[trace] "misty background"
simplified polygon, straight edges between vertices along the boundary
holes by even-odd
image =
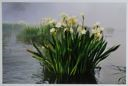
[[[64,12],[65,13],[70,14],[68,15],[78,16],[79,19],[81,19],[80,16],[80,12],[85,13],[86,18],[85,23],[87,26],[91,26],[96,22],[100,22],[101,24],[105,29],[104,28],[105,37],[108,42],[108,47],[110,47],[114,45],[120,44],[121,46],[106,59],[102,62],[101,62],[100,66],[102,66],[101,74],[100,75],[100,79],[102,82],[103,83],[114,83],[114,78],[112,75],[113,71],[111,71],[111,65],[126,66],[126,4],[122,3],[35,3],[29,2],[31,3],[21,2],[11,2],[5,3],[6,2],[2,3],[2,22],[5,23],[14,23],[23,22],[29,24],[39,24],[42,18],[47,17],[51,17],[57,19],[61,18],[60,17],[60,14]],[[12,82],[7,78],[12,77],[8,75],[10,75],[10,71],[9,69],[5,71],[8,73],[4,73],[4,79],[7,83],[10,82],[10,83]],[[7,65],[7,61],[9,60],[4,60],[5,63],[2,65],[5,65],[9,66],[9,64]],[[7,53],[9,54],[3,54],[3,57],[10,54],[10,52]],[[31,83],[31,81],[27,81],[29,82],[21,82],[24,83]],[[17,59],[18,55],[17,56],[14,60]],[[12,45],[14,45],[13,43],[12,41]],[[4,67],[5,69],[7,68],[5,67]],[[3,38],[4,40],[4,35]],[[24,54],[19,54],[22,55]],[[13,77],[13,74],[11,74],[12,75]],[[22,76],[17,76],[20,77]],[[15,82],[17,81],[12,81]]]

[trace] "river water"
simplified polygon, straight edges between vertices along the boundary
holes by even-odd
[[[17,40],[16,39],[16,35],[20,32],[22,28],[18,27],[13,27],[13,24],[11,27],[5,26],[3,24],[3,83],[12,84],[30,84],[39,83],[41,79],[39,78],[41,77],[37,77],[34,75],[39,75],[41,70],[40,66],[37,60],[33,59],[29,53],[27,52],[26,51],[27,48],[32,49],[31,45],[26,45],[22,43]],[[106,30],[105,33],[106,40],[109,42],[108,47],[112,46],[112,45],[120,43],[121,45],[121,47],[115,52],[110,55],[109,58],[108,58],[102,62],[101,62],[100,66],[102,66],[102,67],[101,71],[96,73],[96,77],[98,78],[99,82],[99,83],[106,84],[113,84],[117,83],[118,77],[114,75],[113,75],[116,71],[112,69],[112,65],[123,66],[127,65],[126,64],[126,51],[125,40],[125,36],[122,40],[122,38],[125,34],[125,31],[116,31],[112,29],[108,30]],[[122,34],[124,35],[121,35]]]
[[[20,30],[21,29],[17,28],[11,29],[14,27],[7,28],[9,27],[3,27],[3,83],[34,83],[38,82],[31,77],[33,77],[32,75],[37,73],[39,69],[39,67],[40,67],[38,62],[29,55],[26,51],[27,48],[31,48],[31,46],[30,45],[26,45],[21,43],[16,40],[16,36]]]

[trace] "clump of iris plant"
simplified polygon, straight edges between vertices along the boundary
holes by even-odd
[[[26,33],[26,36],[29,32],[30,36],[29,41],[33,46],[36,50],[36,51],[28,49],[27,51],[32,54],[32,58],[33,57],[39,61],[43,66],[45,79],[49,81],[49,83],[92,83],[90,84],[97,83],[97,82],[95,78],[95,69],[101,61],[107,58],[111,53],[117,49],[120,45],[117,45],[112,47],[108,49],[106,49],[107,45],[107,41],[104,38],[103,34],[103,30],[104,28],[98,23],[96,23],[90,28],[85,25],[85,18],[84,14],[81,14],[82,22],[83,23],[79,23],[76,16],[70,16],[66,14],[63,14],[60,20],[56,20],[51,18],[45,18],[42,20],[40,25],[35,27],[36,26],[27,27],[27,29],[25,29]],[[36,32],[35,34],[33,31],[34,29]],[[29,30],[28,32],[26,31]]]

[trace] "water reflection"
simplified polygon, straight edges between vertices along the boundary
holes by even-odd
[[[44,84],[49,84],[49,81],[44,80],[44,74],[43,70],[37,73],[32,75],[34,79],[35,78],[41,79],[35,83],[37,84],[41,84],[46,83]],[[99,81],[100,75],[100,73],[101,67],[97,67],[95,70],[95,75],[97,83],[101,83],[100,79]]]
[[[21,26],[15,25],[15,29],[13,25],[3,25],[3,38],[4,36],[3,41],[3,83],[11,83],[15,84],[16,83],[23,83],[21,84],[30,83],[36,83],[36,81],[31,77],[33,73],[36,73],[39,67],[39,65],[37,61],[34,60],[36,59],[31,58],[31,56],[26,52],[26,48],[31,48],[31,46],[27,45],[25,45],[16,40],[16,35],[20,32],[21,28]]]

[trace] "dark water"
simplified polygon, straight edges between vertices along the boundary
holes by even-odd
[[[27,48],[32,49],[32,46],[23,44],[16,39],[16,35],[24,28],[22,26],[4,25],[3,26],[3,83],[14,84],[27,84],[40,83],[44,83],[40,80],[42,80],[43,76],[39,75],[41,74],[41,69],[39,64],[37,60],[33,59],[29,53],[27,52],[26,51]],[[120,63],[121,65],[125,66],[124,59],[121,59],[120,56],[123,56],[125,59],[125,55],[121,52],[125,51],[124,48],[125,45],[122,43],[126,43],[123,41],[121,41],[122,45],[122,47],[117,51],[122,53],[119,54],[115,53],[110,56],[114,58],[109,58],[102,62],[101,64],[102,68],[100,72],[97,69],[96,76],[98,80],[98,83],[108,84],[112,84],[117,83],[118,77],[112,74],[116,72],[116,71],[113,70],[111,66],[112,65],[116,65]],[[113,32],[113,30],[111,29],[107,31],[107,35],[105,35],[110,44],[109,45],[116,43],[111,40],[114,39],[116,40],[117,36],[116,34],[124,33],[122,32],[115,32],[115,35],[112,36]],[[118,39],[120,38],[119,36]],[[124,39],[119,39],[122,40]],[[46,81],[45,83],[47,83]]]

